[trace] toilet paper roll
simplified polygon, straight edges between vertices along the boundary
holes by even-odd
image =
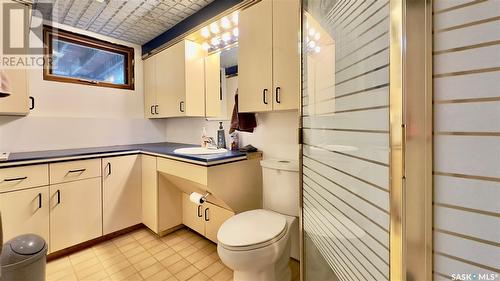
[[[196,204],[203,204],[206,200],[204,196],[203,195],[196,192],[192,192],[190,195],[190,201],[191,201]]]

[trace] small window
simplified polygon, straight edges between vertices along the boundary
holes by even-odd
[[[115,44],[85,36],[54,28],[48,26],[44,26],[44,41],[46,61],[44,69],[44,80],[108,87],[134,90],[134,74],[133,67],[134,49],[129,47]]]

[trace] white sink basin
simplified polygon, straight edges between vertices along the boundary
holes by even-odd
[[[229,150],[222,148],[210,148],[194,147],[190,147],[188,148],[181,148],[174,150],[174,153],[178,154],[191,155],[199,155],[216,154],[225,153]]]

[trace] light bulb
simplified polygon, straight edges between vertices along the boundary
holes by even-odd
[[[208,28],[209,27],[203,27],[201,30],[201,34],[204,38],[208,38],[210,36],[210,32]]]
[[[234,12],[236,13],[233,13],[231,17],[231,22],[232,20],[233,24],[237,25],[238,23],[238,12]]]
[[[215,34],[219,33],[220,30],[218,25],[215,21],[214,23],[210,24],[210,31],[214,34]]]
[[[308,47],[312,49],[313,49],[317,46],[316,45],[315,41],[311,41],[308,43]]]
[[[227,17],[223,17],[220,21],[220,26],[221,24],[222,28],[227,29],[229,29],[231,25],[231,23]]]
[[[207,51],[208,50],[210,49],[210,44],[206,43],[208,42],[203,42],[205,43],[202,43],[202,48]]]
[[[311,37],[315,35],[316,32],[314,28],[310,28],[309,30],[309,34]]]
[[[320,38],[320,33],[318,32],[314,35],[314,38],[317,42]]]
[[[234,37],[238,37],[239,35],[239,30],[237,26],[236,28],[234,28],[232,32]]]
[[[219,45],[220,43],[220,39],[219,37],[215,37],[211,39],[211,45],[215,47]]]
[[[224,32],[226,33],[222,34],[222,40],[227,43],[228,42],[229,42],[231,38],[231,34],[228,32]]]
[[[320,46],[316,46],[314,49],[315,52],[318,53],[322,50],[321,49]]]

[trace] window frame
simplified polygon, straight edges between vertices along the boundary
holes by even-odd
[[[113,43],[98,39],[92,37],[71,32],[50,26],[44,24],[43,28],[44,58],[43,80],[79,84],[102,87],[132,90],[135,90],[134,65],[135,60],[134,57],[134,48]],[[52,73],[52,58],[53,46],[52,42],[54,38],[58,39],[59,38],[63,41],[105,51],[124,55],[125,59],[125,84],[117,84],[101,81],[95,81],[64,76],[57,75]]]

